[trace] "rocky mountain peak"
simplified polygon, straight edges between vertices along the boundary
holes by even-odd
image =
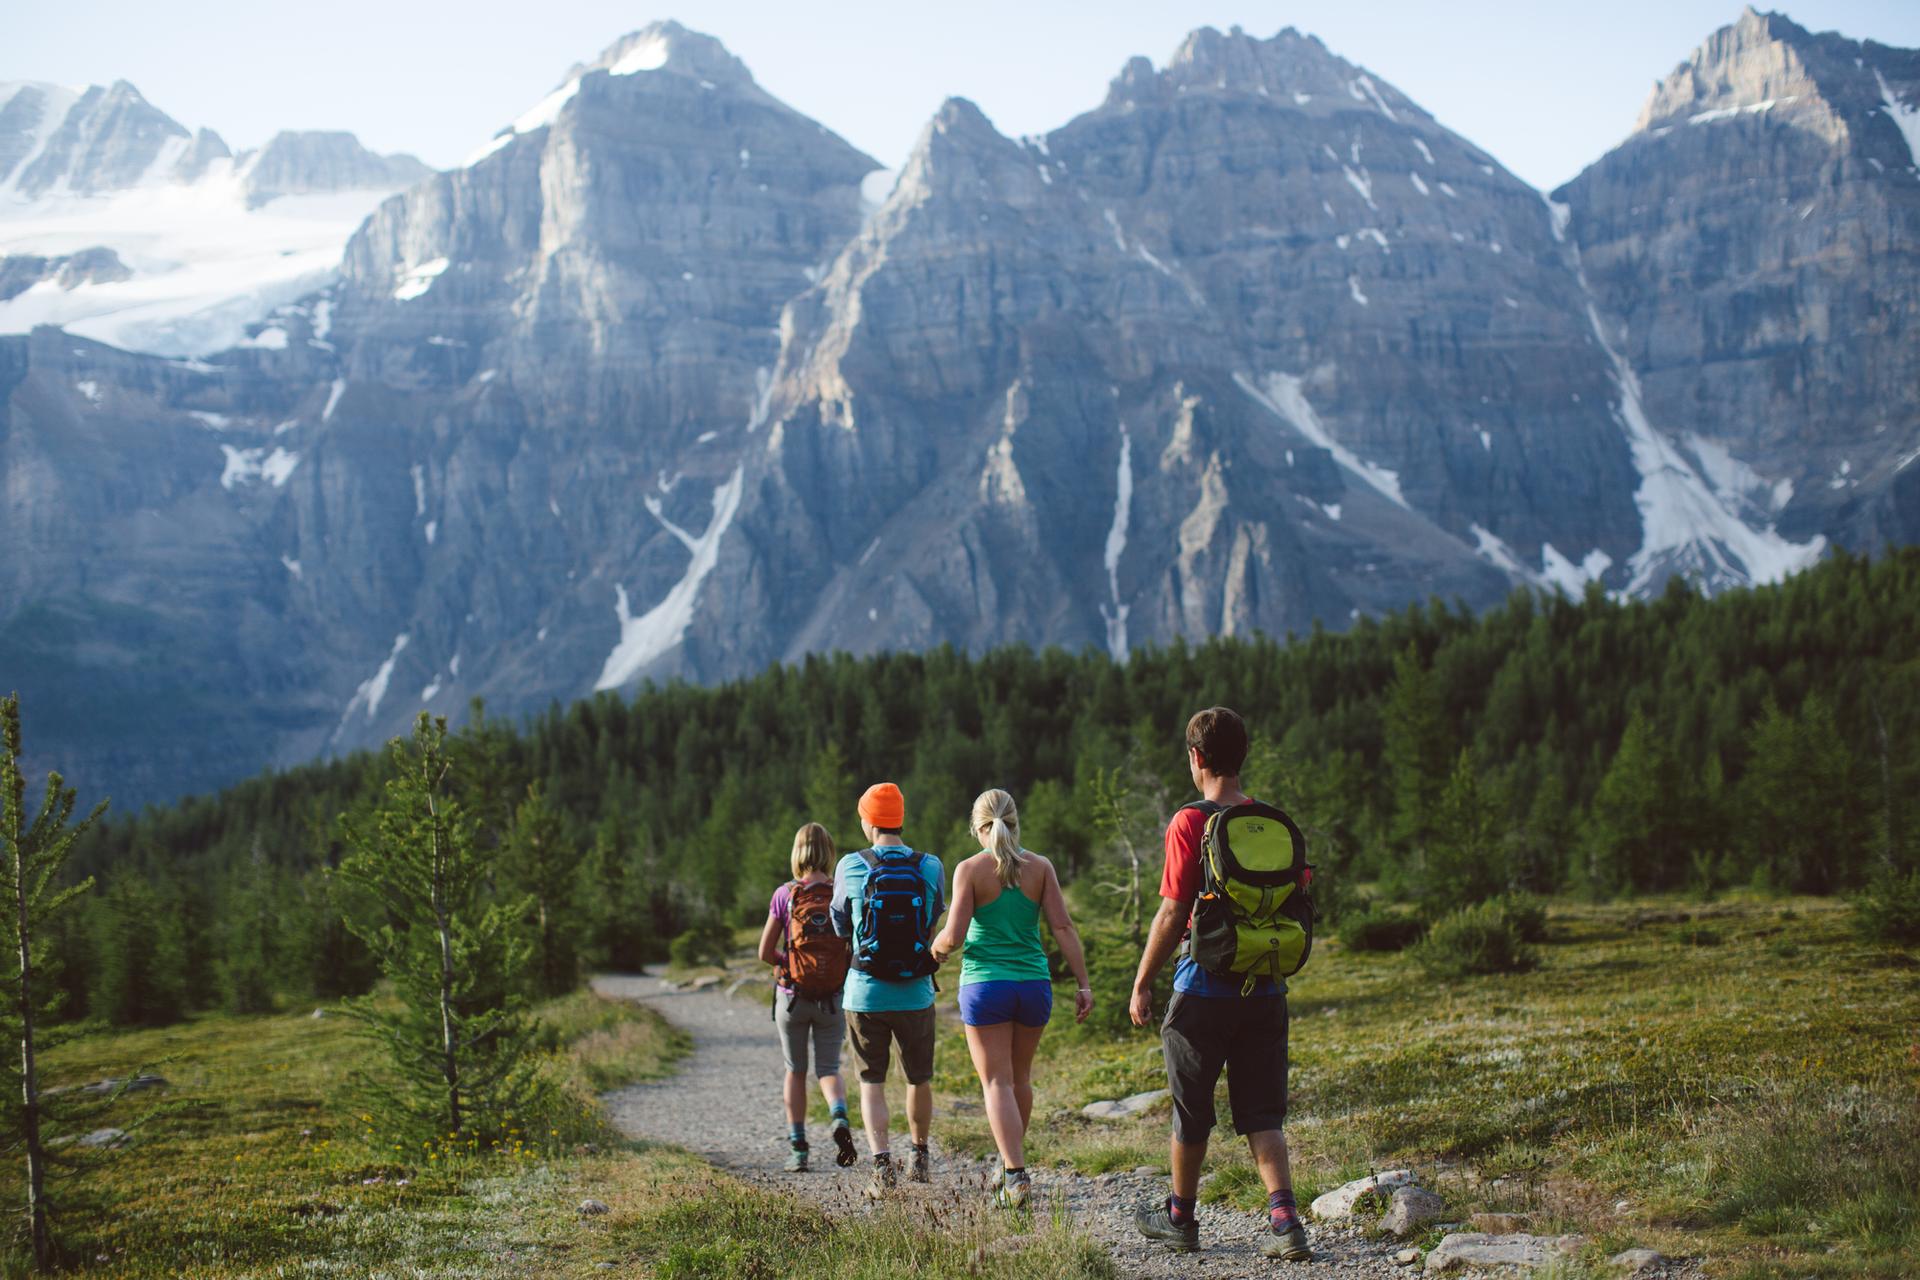
[[[748,68],[715,37],[688,29],[674,20],[654,22],[619,39],[591,63],[573,69],[570,79],[594,70],[606,70],[617,76],[644,71],[661,71],[709,84],[744,89],[758,88]]]
[[[163,153],[176,159],[191,143],[190,131],[147,102],[134,85],[121,79],[107,88],[92,85],[76,98],[69,97],[56,124],[50,110],[61,105],[57,99],[47,98],[30,133],[36,151],[10,180],[15,189],[29,197],[60,189],[85,194],[133,186],[166,163]]]
[[[1780,13],[1762,13],[1749,5],[1735,22],[1715,32],[1653,89],[1636,122],[1636,131],[1644,132],[1678,123],[1709,123],[1745,113],[1755,115],[1777,111],[1835,141],[1842,137],[1845,109],[1853,95],[1848,86],[1858,70],[1858,45],[1832,33],[1814,35]]]
[[[1320,39],[1289,27],[1264,40],[1234,26],[1224,33],[1208,25],[1191,31],[1160,71],[1145,57],[1133,57],[1110,85],[1106,108],[1120,108],[1189,93],[1219,92],[1256,95],[1309,111],[1337,109],[1354,101],[1379,108],[1384,114],[1407,113],[1423,119],[1426,115],[1401,92],[1330,51]]]
[[[257,151],[242,156],[243,181],[249,206],[255,208],[281,196],[359,190],[391,190],[407,186],[432,172],[427,165],[408,154],[380,155],[364,147],[352,133],[344,131],[281,131]]]

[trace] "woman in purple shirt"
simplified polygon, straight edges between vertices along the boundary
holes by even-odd
[[[785,1067],[784,1100],[790,1148],[786,1169],[793,1172],[807,1171],[809,1151],[805,1124],[809,1055],[823,1095],[830,1107],[837,1165],[852,1166],[855,1156],[839,1063],[847,1025],[840,997],[851,949],[833,930],[830,915],[833,869],[838,856],[828,831],[818,823],[808,823],[796,833],[790,863],[793,878],[773,892],[758,956],[777,970],[773,1017],[780,1034]]]

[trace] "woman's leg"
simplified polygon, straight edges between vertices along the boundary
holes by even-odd
[[[1010,1049],[1010,1066],[1023,1146],[1025,1134],[1030,1126],[1033,1106],[1032,1065],[1038,1046],[1045,1031],[1045,1025],[1030,1027],[1013,1022]]]
[[[824,1008],[813,1030],[813,1063],[822,1095],[830,1109],[842,1104],[845,1097],[845,1090],[841,1075],[841,1049],[846,1035],[844,1014],[838,1009],[836,1000],[830,1012]]]
[[[1022,1167],[1024,1163],[1024,1128],[1013,1083],[1012,1046],[1015,1027],[1010,1021],[986,1026],[967,1026],[965,1030],[975,1070],[982,1083],[983,1099],[990,1126],[1004,1164],[1009,1167]]]
[[[808,1068],[808,1041],[809,1023],[805,1007],[798,1007],[798,997],[784,990],[777,994],[774,1020],[782,1045],[785,1070],[783,1082],[783,1100],[786,1120],[790,1127],[804,1122],[806,1113],[806,1080]]]

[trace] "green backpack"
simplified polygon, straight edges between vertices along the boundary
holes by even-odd
[[[1310,893],[1312,868],[1306,859],[1306,839],[1290,817],[1274,806],[1251,800],[1231,807],[1203,801],[1186,806],[1208,814],[1201,845],[1202,889],[1194,907],[1190,947],[1193,961],[1215,974],[1246,976],[1242,994],[1250,993],[1258,976],[1285,979],[1304,967],[1311,950],[1314,913]]]

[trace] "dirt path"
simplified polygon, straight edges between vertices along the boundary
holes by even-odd
[[[868,1211],[861,1193],[870,1173],[864,1137],[860,1137],[861,1160],[849,1171],[833,1167],[830,1143],[814,1124],[815,1171],[794,1176],[781,1170],[787,1142],[780,1106],[780,1070],[775,1035],[766,1006],[758,999],[730,998],[717,989],[680,992],[653,976],[602,976],[592,985],[604,995],[649,1005],[692,1036],[695,1049],[676,1075],[662,1082],[633,1086],[607,1096],[614,1123],[630,1136],[677,1144],[744,1178],[818,1200],[834,1215]],[[1062,1203],[1080,1229],[1107,1247],[1122,1275],[1132,1277],[1310,1276],[1318,1280],[1364,1280],[1413,1274],[1391,1262],[1396,1245],[1366,1240],[1357,1230],[1309,1226],[1317,1260],[1310,1264],[1281,1264],[1261,1258],[1254,1244],[1262,1219],[1216,1206],[1202,1208],[1204,1250],[1194,1255],[1174,1255],[1138,1236],[1131,1222],[1136,1205],[1166,1194],[1161,1175],[1111,1174],[1089,1177],[1052,1169],[1034,1168],[1036,1203]],[[956,1202],[984,1204],[992,1163],[940,1151],[938,1112],[933,1131],[934,1181],[931,1188],[909,1187],[905,1196],[951,1206]]]

